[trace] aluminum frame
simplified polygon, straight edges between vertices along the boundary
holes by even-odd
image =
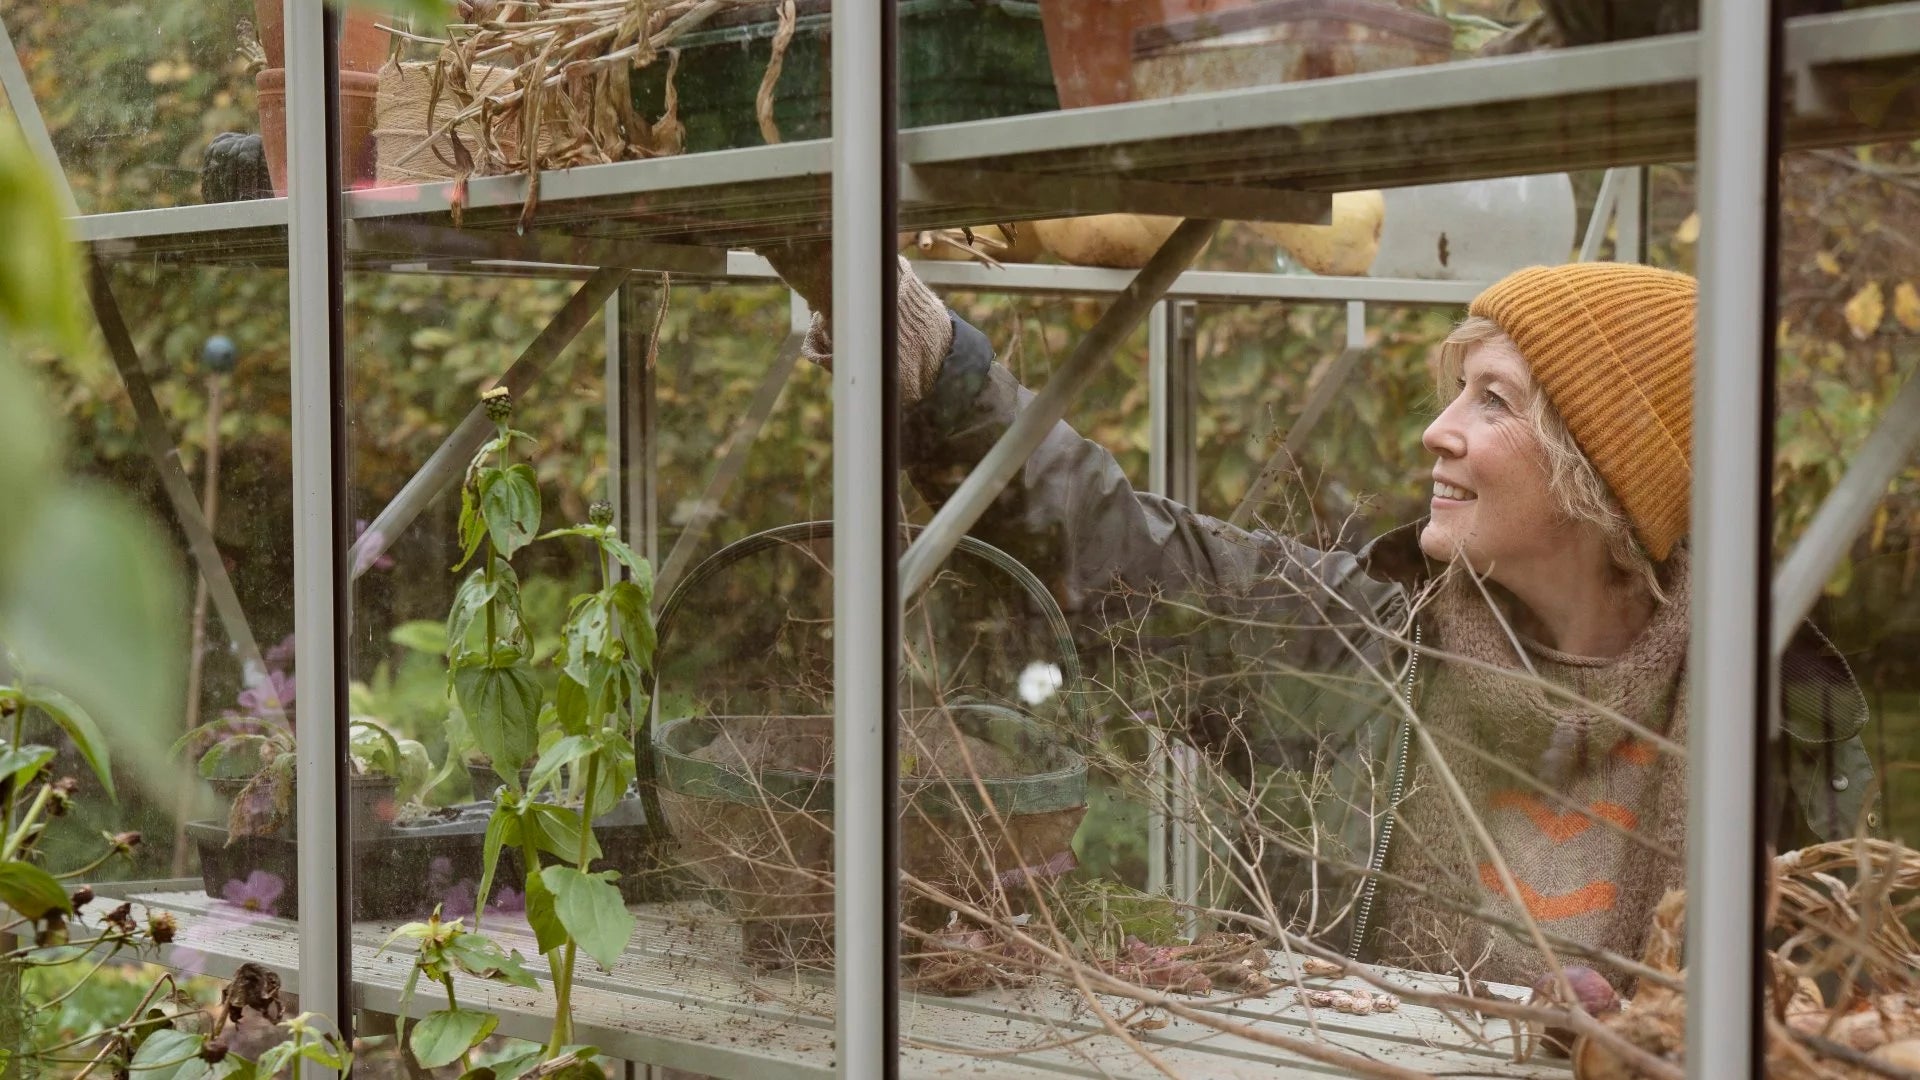
[[[1694,855],[1689,871],[1697,900],[1694,911],[1717,910],[1715,925],[1694,927],[1690,947],[1697,951],[1690,976],[1697,991],[1702,984],[1745,985],[1752,966],[1750,917],[1738,931],[1725,913],[1749,911],[1751,872],[1727,873],[1730,857],[1751,871],[1753,824],[1746,814],[1710,814],[1708,809],[1751,789],[1751,780],[1731,774],[1752,757],[1741,753],[1757,736],[1745,720],[1755,714],[1754,675],[1761,657],[1741,654],[1753,623],[1741,627],[1741,593],[1747,594],[1745,613],[1753,616],[1759,559],[1741,551],[1754,520],[1753,460],[1742,461],[1739,437],[1760,425],[1761,418],[1725,404],[1741,400],[1752,374],[1742,366],[1764,329],[1741,324],[1757,306],[1755,277],[1765,260],[1750,258],[1765,229],[1755,228],[1756,203],[1761,226],[1765,224],[1765,198],[1751,198],[1761,168],[1745,168],[1758,144],[1751,122],[1757,109],[1763,119],[1770,74],[1753,45],[1755,27],[1743,26],[1733,2],[1708,3],[1704,28],[1696,42],[1692,37],[1631,45],[1635,78],[1649,57],[1677,58],[1688,71],[1696,56],[1700,73],[1700,160],[1704,188],[1714,190],[1717,198],[1703,210],[1701,344],[1696,398],[1714,405],[1700,411],[1694,489],[1696,543],[1706,549],[1709,534],[1730,535],[1737,541],[1698,584],[1702,625],[1697,626],[1691,690],[1696,716],[1718,720],[1697,722],[1697,758],[1718,768],[1697,769],[1693,777]],[[330,515],[331,446],[315,442],[316,423],[323,418],[335,391],[311,330],[316,316],[324,318],[326,282],[314,283],[312,252],[326,244],[324,115],[318,95],[290,95],[307,101],[289,113],[289,169],[296,177],[293,197],[236,206],[196,207],[79,217],[75,224],[82,238],[102,245],[187,232],[225,233],[237,228],[288,228],[288,268],[295,281],[289,308],[294,330],[294,440],[297,495],[302,512],[296,528],[296,614],[302,637],[300,663],[312,670],[330,670],[332,616],[319,613],[316,598],[332,596]],[[1750,1044],[1755,1016],[1739,998],[1713,1009],[1713,996],[1695,992],[1696,1012],[1690,1019],[1690,1042],[1705,1051],[1691,1056],[1691,1075],[1737,1075],[1752,1068],[1751,1057],[1722,1057]],[[1800,20],[1785,45],[1790,68],[1836,58],[1895,54],[1911,49],[1914,32],[1871,34],[1875,45],[1863,53],[1858,44],[1856,15]],[[326,940],[332,925],[314,928],[326,880],[307,875],[303,896],[301,992],[331,1001],[324,977],[339,956],[339,942]],[[821,175],[814,161],[826,156],[823,146],[795,146],[743,152],[762,156],[653,164],[648,187],[673,187],[681,172],[747,163],[764,173],[797,161]],[[308,54],[322,49],[315,34],[292,33],[319,19],[319,0],[286,0],[288,35],[298,47],[289,49],[289,85],[321,85],[325,65]],[[836,268],[849,271],[836,298],[836,314],[852,313],[841,326],[876,314],[878,289],[862,290],[859,284],[878,267],[871,252],[852,251],[844,264],[838,252],[855,245],[842,244],[836,227]],[[843,506],[842,492],[877,489],[840,487],[839,463],[844,457],[840,428],[842,414],[874,431],[870,398],[873,387],[849,370],[844,379],[836,372],[836,521]],[[847,138],[833,144],[830,169],[850,181],[836,186],[835,222],[841,226],[864,225],[862,213],[845,214],[840,191],[860,187],[859,155],[866,152],[860,140]],[[1637,169],[1620,191],[1618,258],[1638,259],[1640,223]],[[319,730],[303,732],[301,760],[302,804],[333,797],[329,776],[320,773]],[[961,158],[964,151],[988,141],[983,133],[942,130],[902,138],[906,148]],[[521,197],[515,178],[475,182],[477,206],[491,199],[503,205]],[[370,196],[349,196],[349,212],[369,217],[418,212],[421,205],[393,208]],[[1361,278],[1327,282],[1328,300],[1350,298],[1355,289],[1393,287]],[[300,833],[310,853],[333,845],[311,843],[312,831],[330,830],[331,815],[307,813]],[[581,193],[624,186],[625,174],[580,178]],[[1061,284],[1074,284],[1072,291],[1117,292],[1126,286],[1095,282],[1091,271],[1084,284],[1062,273]],[[981,287],[966,278],[975,268],[959,267],[937,273],[952,276],[951,287]],[[849,517],[874,513],[873,499],[844,500]],[[1237,115],[1254,103],[1237,101],[1210,103],[1209,108]],[[6,62],[0,64],[0,80],[19,70],[9,40]],[[307,702],[320,702],[327,694],[324,684],[302,689]],[[1069,131],[1068,114],[1041,119]],[[1223,282],[1217,297],[1247,299]],[[1430,282],[1433,289],[1468,290],[1468,285]],[[1907,428],[1903,426],[1886,438],[1904,446]],[[1902,25],[1882,17],[1871,26],[1900,30]],[[1176,289],[1206,276],[1189,273],[1176,281]],[[1084,127],[1095,117],[1084,111],[1070,117]],[[1037,292],[1048,287],[1037,280],[1016,288]],[[848,18],[870,21],[871,12],[863,7]],[[1438,297],[1400,302],[1459,303]],[[1715,894],[1727,901],[1715,908],[1706,898]],[[32,98],[13,94],[16,110]],[[836,64],[835,80],[853,64]],[[843,1044],[851,1054],[855,1046],[842,1030]],[[1288,100],[1294,107],[1314,99],[1297,97]],[[1598,61],[1562,56],[1594,67]],[[843,1018],[853,1001],[842,997]],[[1565,83],[1550,84],[1552,91],[1565,92]],[[561,196],[549,185],[549,200]],[[1045,150],[1059,147],[1049,138]],[[1895,410],[1890,422],[1906,414]],[[1608,85],[1623,85],[1617,75]],[[1629,207],[1633,220],[1629,244]],[[310,182],[316,171],[323,182]]]
[[[889,808],[887,734],[889,701],[886,593],[879,576],[888,570],[885,388],[882,367],[892,350],[886,347],[882,255],[889,245],[892,225],[873,211],[883,203],[882,171],[885,166],[883,96],[872,92],[869,73],[887,70],[879,0],[835,3],[831,15],[832,320],[836,343],[833,383],[834,734],[837,760],[834,798],[836,1050],[839,1075],[859,1080],[892,1075],[898,1064],[886,1017],[897,1005],[886,992],[894,976],[887,963],[894,929],[885,892],[895,887],[885,874]]]
[[[294,493],[293,590],[296,671],[315,673],[301,682],[301,707],[309,717],[325,720],[303,725],[296,743],[296,835],[298,843],[300,966],[296,989],[305,1003],[332,1011],[344,1030],[350,1021],[350,982],[341,979],[347,941],[342,931],[341,876],[349,870],[339,859],[345,808],[339,778],[343,748],[337,730],[344,705],[336,688],[336,499],[333,358],[341,346],[331,274],[329,201],[339,172],[330,150],[328,102],[332,86],[322,0],[285,0],[287,173],[291,443]]]
[[[1769,173],[1773,167],[1769,128],[1771,22],[1738,0],[1705,0],[1699,41],[1699,189],[1714,196],[1701,200],[1700,283],[1695,377],[1691,522],[1693,550],[1713,553],[1692,563],[1692,636],[1689,657],[1689,769],[1686,1072],[1691,1080],[1749,1076],[1760,1066],[1756,1058],[1756,906],[1759,871],[1756,840],[1758,734],[1765,612],[1761,592],[1766,567],[1757,541],[1771,478],[1771,461],[1756,452],[1765,446],[1764,394],[1754,367],[1767,346],[1764,299],[1768,291]]]

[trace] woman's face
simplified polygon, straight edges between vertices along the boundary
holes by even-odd
[[[1525,362],[1510,343],[1498,338],[1468,347],[1455,397],[1423,433],[1423,445],[1438,457],[1432,476],[1431,516],[1420,538],[1426,555],[1445,562],[1460,554],[1475,571],[1507,583],[1567,552],[1575,527],[1558,508],[1549,490],[1546,456],[1530,423],[1523,417],[1533,382]]]

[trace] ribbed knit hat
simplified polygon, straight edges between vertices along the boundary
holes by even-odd
[[[1517,270],[1479,294],[1469,312],[1492,320],[1512,339],[1575,440],[1620,503],[1652,557],[1663,561],[1688,530],[1694,351],[1697,284],[1692,276],[1633,264],[1584,262]]]

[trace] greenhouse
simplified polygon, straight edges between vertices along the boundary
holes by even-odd
[[[199,0],[16,0],[0,9],[0,211],[12,236],[0,281],[0,727],[0,1058],[8,1075],[213,1080],[336,1075],[493,1080],[871,1077],[1920,1078],[1920,43],[1920,0]]]

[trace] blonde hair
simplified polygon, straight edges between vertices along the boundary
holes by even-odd
[[[1658,604],[1667,602],[1659,580],[1658,567],[1634,532],[1634,525],[1529,371],[1527,385],[1520,390],[1526,399],[1515,406],[1535,435],[1546,460],[1549,491],[1568,521],[1596,526],[1602,533],[1615,568],[1627,578],[1646,588]],[[1477,344],[1503,345],[1526,359],[1508,335],[1494,321],[1483,316],[1469,316],[1441,344],[1435,366],[1436,386],[1442,400],[1450,400],[1457,390],[1467,352]]]

